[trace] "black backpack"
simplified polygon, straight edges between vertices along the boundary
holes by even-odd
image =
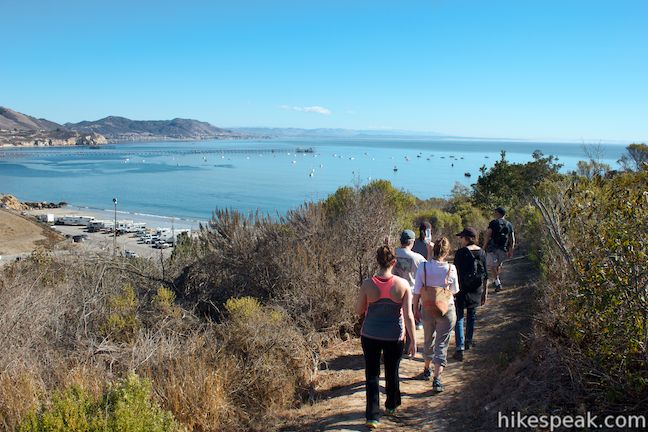
[[[503,219],[496,219],[496,229],[493,230],[492,237],[493,242],[494,246],[499,249],[506,250],[508,243],[510,233],[511,235],[510,223]]]
[[[477,256],[467,249],[468,254],[470,255],[473,261],[473,264],[470,272],[463,275],[462,282],[462,290],[466,292],[475,292],[479,290],[483,283],[484,278],[486,274],[486,270],[483,266],[481,258],[481,253],[478,253]]]

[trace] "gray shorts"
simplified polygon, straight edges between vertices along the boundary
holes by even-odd
[[[488,268],[496,267],[502,264],[508,257],[507,252],[501,249],[495,249],[492,251],[487,252],[486,260]]]

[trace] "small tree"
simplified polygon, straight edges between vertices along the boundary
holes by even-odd
[[[648,167],[648,145],[642,143],[640,144],[634,143],[626,146],[626,153],[618,161],[624,171],[639,171]]]

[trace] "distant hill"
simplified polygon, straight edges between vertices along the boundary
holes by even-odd
[[[106,140],[103,135],[92,132],[85,132],[81,133],[77,131],[71,130],[57,123],[44,119],[39,119],[10,109],[5,107],[0,107],[0,146],[59,146],[82,145],[90,145],[105,144]]]
[[[37,131],[50,131],[58,129],[63,129],[63,126],[54,122],[44,119],[38,119],[34,117],[14,111],[5,107],[0,107],[0,129],[11,130],[11,129]]]
[[[273,137],[297,137],[348,138],[357,137],[355,138],[366,137],[440,137],[445,135],[435,132],[422,132],[393,129],[375,129],[362,130],[335,128],[318,128],[314,129],[292,128],[245,127],[240,128],[232,128],[231,130],[238,132]]]
[[[110,141],[164,140],[187,140],[244,138],[250,135],[219,128],[208,123],[196,120],[176,118],[171,120],[132,120],[124,117],[111,116],[95,121],[84,121],[77,123],[66,123],[64,127],[81,132],[93,132],[103,135]]]

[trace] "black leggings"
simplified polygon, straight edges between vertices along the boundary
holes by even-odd
[[[381,353],[382,351],[385,368],[385,386],[387,398],[384,406],[388,409],[396,409],[401,403],[401,396],[399,386],[399,365],[403,351],[404,341],[383,341],[369,338],[362,336],[361,339],[365,362],[366,388],[366,420],[378,420],[380,416],[379,397],[379,382]]]

